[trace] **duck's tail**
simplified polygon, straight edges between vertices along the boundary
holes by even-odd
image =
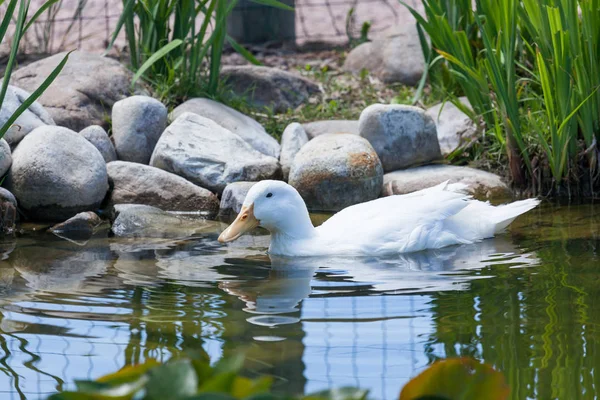
[[[491,222],[495,224],[494,233],[500,233],[506,229],[518,216],[534,208],[540,204],[540,200],[538,199],[532,198],[495,207],[494,206],[492,214],[490,217]]]

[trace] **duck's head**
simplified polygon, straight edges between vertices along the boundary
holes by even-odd
[[[233,241],[252,229],[258,226],[264,227],[274,234],[283,233],[292,237],[300,238],[310,234],[313,229],[306,206],[302,198],[295,188],[282,181],[265,180],[254,185],[247,194],[240,212],[232,224],[222,232],[218,239],[222,243]]]

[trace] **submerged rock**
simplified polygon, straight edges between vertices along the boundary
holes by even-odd
[[[284,112],[290,109],[294,109],[307,101],[311,95],[319,92],[318,86],[313,82],[303,77],[277,68],[249,65],[242,66],[224,66],[221,72],[222,76],[235,96],[244,98],[253,106],[257,108],[270,107],[276,112]]]
[[[417,107],[402,105],[390,105],[376,104],[368,107],[361,113],[359,124],[359,134],[370,142],[380,159],[386,172],[393,171],[415,165],[428,163],[442,158],[436,132],[436,128],[432,118],[421,109]]]
[[[130,162],[116,161],[107,164],[108,175],[112,186],[112,191],[109,197],[109,204],[142,204],[149,205],[172,211],[192,211],[203,212],[213,215],[217,213],[219,208],[219,201],[216,195],[208,190],[198,186],[181,177],[158,168]]]
[[[476,136],[477,132],[477,127],[471,118],[450,102],[446,102],[435,105],[428,109],[426,113],[433,119],[436,124],[437,135],[442,155],[446,156],[457,149],[466,142]],[[470,104],[465,96],[458,99],[468,108],[471,108]]]
[[[421,46],[416,28],[412,25],[393,29],[386,37],[362,44],[353,49],[347,56],[343,66],[346,71],[359,73],[364,69],[370,72],[385,83],[401,83],[416,86],[422,77],[425,63]]]
[[[6,180],[7,187],[17,198],[22,209],[28,217],[40,220],[65,220],[80,212],[95,209],[100,205],[108,189],[108,179],[105,162],[99,151],[80,135],[66,128],[53,126],[43,126],[37,128],[25,137],[13,153],[13,163]]]
[[[3,139],[7,141],[11,146],[15,146],[30,132],[37,127],[47,125],[54,125],[54,121],[46,109],[40,103],[36,101],[25,110],[17,119],[12,127],[8,129]],[[0,109],[0,126],[4,125],[12,115],[26,100],[31,95],[27,91],[15,86],[9,85],[3,102]]]
[[[359,121],[353,120],[326,120],[322,121],[316,121],[302,124],[309,139],[313,139],[318,136],[329,133],[349,133],[358,135],[359,131]]]
[[[222,192],[227,184],[238,181],[256,181],[280,177],[280,170],[278,160],[260,153],[254,149],[237,135],[224,128],[210,119],[191,113],[183,113],[165,131],[159,140],[151,159],[151,165],[169,172],[179,175],[196,184],[218,193]]]
[[[281,140],[281,147],[280,162],[284,180],[288,179],[290,168],[297,153],[309,140],[304,129],[301,124],[295,122],[288,125],[283,132]]]
[[[208,230],[212,231],[221,226],[220,222],[210,221],[197,217],[177,215],[172,213],[166,212],[158,208],[146,205],[134,204],[118,204],[113,206],[113,212],[111,216],[112,224],[112,232],[119,237],[173,238],[178,237],[188,237],[194,234]]]
[[[83,137],[96,147],[103,157],[106,163],[117,160],[116,152],[114,146],[105,130],[101,126],[97,125],[93,125],[86,128],[79,132]]]
[[[224,190],[221,198],[220,209],[220,213],[226,215],[224,214],[234,213],[236,214],[240,212],[242,206],[246,196],[251,187],[257,183],[255,182],[235,182],[227,185]]]
[[[222,127],[239,136],[253,148],[258,151],[266,155],[277,158],[279,157],[280,149],[279,142],[266,132],[263,126],[253,119],[233,109],[222,104],[206,98],[195,98],[186,101],[174,109],[171,116],[173,120],[177,118],[187,111],[209,119],[215,122]]]
[[[14,232],[18,218],[17,207],[17,201],[13,194],[7,190],[0,187],[0,234],[9,234]]]
[[[9,145],[4,139],[0,139],[0,177],[4,176],[8,171],[12,163],[12,159],[11,150]]]
[[[133,74],[121,63],[113,59],[90,53],[75,51],[69,57],[68,61],[62,71],[50,86],[38,100],[48,111],[57,125],[67,127],[78,132],[90,125],[101,125],[106,127],[106,117],[114,103],[130,94]],[[13,72],[11,79],[12,84],[29,91],[35,91],[62,60],[66,53],[59,53],[27,65]]]
[[[315,138],[303,147],[296,156],[292,165],[288,182],[297,189],[305,201],[309,209],[324,211],[338,211],[348,206],[377,198],[381,190],[383,171],[380,161],[375,151],[368,141],[358,136],[350,134],[327,134]]]
[[[103,222],[95,212],[85,212],[79,213],[64,222],[58,224],[51,227],[49,231],[53,233],[59,237],[77,241],[80,240],[88,240],[93,236],[95,229]]]
[[[112,121],[113,137],[117,154],[120,160],[148,164],[157,142],[166,127],[168,114],[167,108],[159,101],[153,98],[145,96],[132,96],[115,103],[112,109]]]
[[[507,185],[497,175],[487,172],[467,167],[446,165],[431,165],[413,168],[391,172],[384,175],[382,195],[387,196],[395,194],[405,194],[410,193],[448,181],[451,183],[461,183],[466,185],[466,191],[470,194],[478,198],[487,199],[508,197],[511,193]]]

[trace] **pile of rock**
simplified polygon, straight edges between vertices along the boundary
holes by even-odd
[[[358,121],[318,121],[306,124],[291,123],[283,132],[281,145],[255,120],[227,106],[205,98],[190,99],[173,110],[170,116],[165,105],[150,97],[132,93],[130,73],[115,60],[75,52],[57,82],[22,115],[0,144],[0,177],[5,177],[0,194],[0,210],[8,216],[0,217],[0,227],[17,205],[27,219],[64,222],[52,230],[61,235],[76,232],[85,236],[91,234],[101,222],[92,211],[115,208],[123,204],[139,204],[147,207],[128,208],[128,213],[152,209],[195,213],[209,217],[239,209],[247,192],[254,182],[266,179],[284,179],[297,189],[311,210],[334,211],[384,195],[412,192],[447,180],[466,183],[473,194],[488,197],[507,193],[507,188],[496,176],[467,168],[436,164],[476,132],[469,119],[456,108],[446,105],[428,111],[409,106],[376,104],[365,108]],[[0,112],[0,124],[29,94],[16,86],[32,90],[61,56],[57,55],[19,69]],[[231,69],[227,72],[230,77],[256,73],[263,79],[267,71]],[[276,100],[292,104],[297,100],[275,93],[279,88],[272,87]],[[307,93],[314,89],[306,81],[295,84]],[[112,121],[112,138],[106,132],[109,114]],[[275,74],[283,83],[292,78]],[[95,71],[92,78],[83,71]]]

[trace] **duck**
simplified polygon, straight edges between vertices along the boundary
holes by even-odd
[[[259,226],[268,230],[272,234],[268,254],[293,257],[328,256],[377,256],[416,252],[425,250],[438,249],[454,245],[469,245],[491,237],[502,232],[520,215],[536,207],[541,201],[533,198],[496,206],[486,202],[476,200],[464,192],[465,185],[458,183],[451,184],[447,182],[408,194],[389,196],[350,206],[338,212],[318,227],[313,226],[307,206],[297,190],[283,181],[265,180],[257,183],[248,191],[239,213],[233,222],[218,237],[219,242],[228,243]]]

